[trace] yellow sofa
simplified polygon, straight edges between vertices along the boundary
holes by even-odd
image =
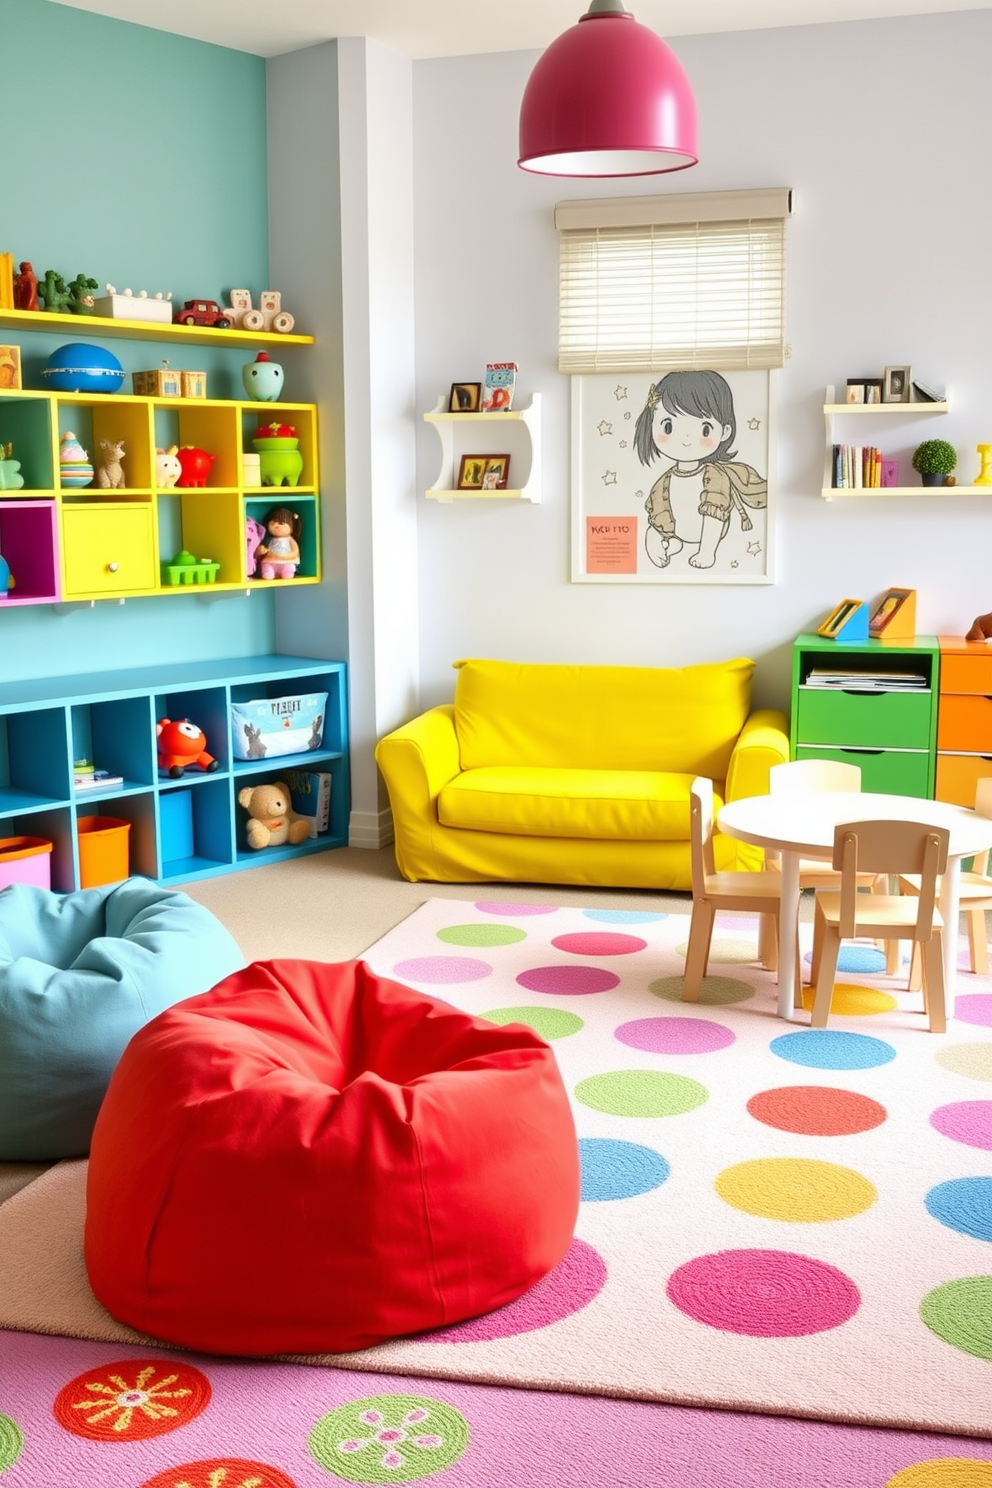
[[[785,715],[771,710],[749,713],[753,662],[743,659],[671,669],[637,667],[533,664],[474,659],[458,662],[454,704],[437,706],[381,739],[375,754],[390,795],[398,870],[410,881],[474,882],[495,880],[685,890],[691,888],[689,790],[696,774],[716,782],[717,803],[767,792],[769,767],[790,757]],[[717,834],[714,840],[717,870],[759,868],[761,851]]]

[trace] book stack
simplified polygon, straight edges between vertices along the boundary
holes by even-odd
[[[832,446],[833,456],[833,475],[832,484],[835,489],[853,489],[880,488],[882,483],[882,458],[879,450],[873,446],[859,446],[836,444]]]
[[[123,776],[114,774],[106,770],[91,768],[87,769],[77,767],[74,773],[74,788],[77,793],[98,790],[110,790],[123,787],[124,782]]]
[[[898,691],[907,692],[928,689],[928,680],[925,675],[911,672],[813,668],[807,675],[805,686],[811,688],[864,692]]]
[[[315,772],[300,770],[288,770],[284,776],[290,792],[292,809],[300,816],[307,818],[311,839],[329,830],[332,781],[332,775],[329,771]]]

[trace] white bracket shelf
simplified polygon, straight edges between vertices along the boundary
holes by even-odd
[[[437,433],[441,446],[441,463],[435,481],[425,492],[426,498],[444,502],[459,500],[515,499],[541,503],[541,454],[540,395],[534,394],[528,406],[507,412],[448,412],[446,396],[442,395],[433,411],[423,415],[424,419]],[[458,489],[456,484],[461,461],[465,455],[510,455],[509,476],[515,483],[513,488],[481,491]]]

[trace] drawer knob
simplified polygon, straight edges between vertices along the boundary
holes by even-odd
[[[117,573],[119,564],[115,561],[112,561],[107,564],[107,568],[108,572],[113,573]]]

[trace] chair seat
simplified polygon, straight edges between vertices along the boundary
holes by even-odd
[[[971,872],[965,872],[960,875],[960,902],[962,910],[976,906],[979,901],[987,900],[992,908],[992,878]],[[918,875],[900,875],[899,883],[908,893],[919,894],[920,880]]]
[[[855,929],[859,935],[884,938],[894,929],[905,928],[909,933],[914,930],[917,922],[918,910],[910,897],[872,894],[864,897],[864,914],[857,914]],[[817,909],[829,925],[837,925],[840,920],[841,895],[832,893],[822,893],[817,897]],[[934,908],[933,923],[935,929],[941,929],[943,923],[938,911]]]
[[[735,898],[769,898],[778,901],[781,894],[781,874],[766,872],[723,872],[705,875],[703,892],[706,897]]]

